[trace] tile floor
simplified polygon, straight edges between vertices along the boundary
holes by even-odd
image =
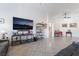
[[[28,43],[20,45],[15,46],[11,46],[9,49],[7,56],[53,56],[61,50],[69,45],[74,41],[77,40],[75,41],[79,40],[79,38],[71,37],[73,38],[69,37],[55,37],[57,38],[47,39],[42,39],[35,42]]]

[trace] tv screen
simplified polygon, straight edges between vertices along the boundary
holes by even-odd
[[[26,19],[15,17],[13,17],[13,30],[26,30],[33,29],[33,20]]]

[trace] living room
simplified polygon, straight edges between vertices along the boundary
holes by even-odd
[[[76,49],[74,48],[76,47],[68,49],[69,50],[68,52],[71,50],[73,50],[73,51],[69,52],[71,53],[66,53],[67,51],[62,53],[61,50],[75,43],[72,42],[78,43],[76,42],[79,42],[79,28],[78,24],[79,25],[78,21],[79,17],[78,18],[79,14],[79,4],[77,3],[71,3],[73,4],[69,3],[10,3],[12,4],[6,3],[4,3],[0,4],[0,36],[1,42],[6,41],[8,42],[3,44],[6,45],[4,48],[1,48],[2,50],[0,54],[4,56],[4,55],[9,56],[50,56],[59,55],[57,56],[63,55],[61,56],[68,55],[79,55],[77,50],[75,54],[74,52],[75,50],[72,49]],[[78,46],[77,49],[79,49]],[[5,47],[6,49],[6,50],[4,49]]]

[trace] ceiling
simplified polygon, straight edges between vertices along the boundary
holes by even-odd
[[[36,14],[37,16],[37,14],[45,16],[44,15],[46,16],[48,13],[49,17],[54,17],[58,15],[63,14],[65,12],[74,13],[78,13],[79,11],[79,4],[77,3],[11,3],[7,4],[9,3],[2,4],[4,3],[0,4],[0,12],[5,12],[5,13],[8,12],[6,13],[14,14],[15,16],[16,12],[20,14],[21,12],[21,14],[25,14],[26,16],[27,12],[29,13],[30,12],[31,13],[32,11],[32,14]],[[1,11],[1,10],[2,10],[3,11]]]

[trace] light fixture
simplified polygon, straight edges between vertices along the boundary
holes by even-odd
[[[68,16],[69,14],[65,12],[64,14],[64,18],[67,19],[71,18],[72,17]]]

